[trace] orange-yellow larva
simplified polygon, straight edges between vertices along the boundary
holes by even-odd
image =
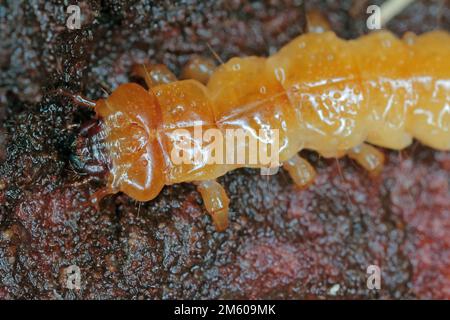
[[[206,85],[194,79],[176,81],[162,66],[149,70],[150,65],[136,71],[147,81],[148,90],[134,83],[121,84],[108,98],[97,100],[95,110],[102,123],[103,150],[101,156],[108,162],[108,176],[107,189],[101,191],[103,195],[121,191],[139,201],[147,201],[156,197],[164,186],[187,181],[196,184],[218,229],[223,230],[227,226],[228,199],[224,189],[214,180],[230,170],[251,164],[175,164],[169,155],[179,137],[175,131],[179,128],[193,131],[194,126],[223,130],[240,128],[257,134],[259,129],[279,129],[280,148],[279,158],[297,185],[304,187],[309,184],[315,176],[314,168],[296,154],[303,148],[314,150],[326,157],[337,157],[347,154],[368,170],[376,172],[382,168],[383,154],[369,144],[399,150],[408,146],[414,138],[435,149],[450,150],[450,35],[443,31],[435,31],[418,36],[408,34],[401,40],[385,30],[348,41],[340,39],[332,32],[304,34],[294,39],[275,54],[267,58],[255,57],[233,58],[216,69],[211,75]],[[205,145],[203,141],[194,141],[194,148],[201,152]],[[257,163],[251,167],[264,167]]]

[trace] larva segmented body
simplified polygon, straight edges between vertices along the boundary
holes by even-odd
[[[122,191],[138,201],[147,201],[157,197],[163,186],[186,181],[195,182],[218,229],[223,229],[227,225],[228,199],[222,187],[214,180],[228,171],[246,165],[194,164],[175,164],[168,155],[179,137],[174,133],[177,128],[193,129],[194,125],[222,130],[241,127],[256,136],[261,128],[279,129],[280,147],[279,158],[298,185],[305,186],[314,178],[314,171],[308,162],[296,155],[303,148],[315,150],[325,157],[335,157],[347,154],[370,170],[380,170],[384,158],[379,151],[364,142],[396,150],[406,148],[414,138],[431,147],[442,150],[450,150],[450,35],[442,31],[435,31],[420,36],[406,35],[402,40],[387,32],[381,31],[348,41],[337,38],[333,32],[304,34],[294,39],[277,53],[267,58],[257,57],[234,58],[215,69],[206,86],[195,80],[174,81],[167,83],[149,83],[150,91],[131,83],[121,85],[107,98],[96,102],[95,109],[105,128],[106,156],[110,161],[108,186],[101,195]],[[194,148],[204,149],[203,142],[194,140]]]

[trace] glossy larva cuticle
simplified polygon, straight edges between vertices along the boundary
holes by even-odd
[[[181,127],[191,130],[198,122],[205,128],[215,128],[219,130],[246,128],[255,132],[262,127],[279,130],[283,147],[279,155],[280,160],[302,185],[311,183],[302,177],[315,177],[310,167],[295,156],[301,148],[312,149],[327,157],[336,157],[348,154],[369,170],[379,171],[383,162],[383,154],[363,142],[398,150],[405,148],[416,138],[426,145],[442,150],[450,150],[450,35],[442,31],[435,31],[419,36],[408,35],[403,41],[388,32],[381,31],[350,41],[340,39],[332,32],[305,34],[293,40],[269,58],[256,57],[234,58],[220,66],[212,73],[206,85],[194,80],[175,81],[162,67],[157,67],[164,72],[148,76],[146,69],[137,69],[146,80],[149,90],[132,83],[121,85],[106,99],[99,100],[95,107],[98,116],[108,129],[105,139],[108,145],[109,167],[108,188],[113,192],[122,191],[138,201],[148,201],[157,196],[163,186],[181,182],[201,181],[203,197],[209,193],[202,181],[212,181],[229,171],[244,165],[207,164],[203,166],[188,164],[174,164],[169,155],[176,138],[175,130]],[[210,185],[218,188],[211,196],[223,197],[226,193],[214,184]],[[197,141],[197,148],[204,148],[204,142]],[[118,113],[124,115],[120,121],[116,117]]]

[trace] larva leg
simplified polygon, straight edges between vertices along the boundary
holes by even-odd
[[[315,170],[309,162],[303,158],[297,155],[296,155],[282,165],[288,172],[292,179],[296,185],[303,188],[307,186],[313,182],[315,178],[316,174]]]
[[[311,33],[321,33],[332,30],[328,20],[318,11],[311,11],[307,13],[307,31]]]
[[[148,88],[151,88],[161,84],[164,84],[172,82],[177,81],[176,77],[165,65],[159,64],[146,64],[141,64],[133,66],[132,73],[135,77],[136,76],[143,78],[147,84]]]
[[[90,199],[81,206],[86,207],[94,207],[98,212],[100,209],[100,201],[106,196],[111,194],[115,194],[117,191],[111,189],[107,187],[98,190],[88,198]]]
[[[211,216],[216,227],[216,231],[223,231],[227,228],[228,224],[229,199],[224,189],[217,181],[213,180],[209,180],[207,181],[201,181],[195,182],[197,189],[200,193],[204,202],[205,207]]]
[[[207,83],[216,66],[213,60],[208,58],[197,56],[193,56],[185,66],[182,70],[181,77],[183,79],[194,79],[204,84]]]
[[[347,153],[350,158],[353,159],[364,168],[370,172],[370,173],[377,174],[382,170],[384,163],[384,154],[376,148],[366,143],[362,143],[362,144],[352,149]]]

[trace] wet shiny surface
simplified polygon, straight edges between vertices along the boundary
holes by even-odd
[[[410,67],[410,74],[413,81],[413,89],[415,97],[415,103],[408,112],[407,129],[413,136],[425,144],[437,149],[444,150],[450,150],[450,35],[445,32],[432,32],[421,36],[411,36],[405,40],[412,52],[412,58],[414,62]]]
[[[303,140],[306,148],[317,150],[325,156],[337,156],[340,150],[345,150],[359,143],[365,138],[364,134],[366,111],[362,109],[362,90],[358,77],[358,71],[355,59],[350,49],[345,41],[338,38],[331,32],[321,34],[311,33],[296,38],[283,48],[276,54],[268,59],[268,66],[276,76],[279,82],[287,93],[292,106],[302,127],[298,138]]]
[[[218,68],[211,78],[207,86],[216,117],[217,127],[223,130],[230,129],[242,129],[250,136],[254,137],[259,143],[268,145],[272,141],[264,139],[270,130],[279,130],[279,141],[280,161],[284,161],[290,158],[293,150],[298,150],[302,148],[302,141],[294,138],[299,135],[301,126],[290,103],[285,91],[267,67],[265,58],[248,57],[246,58],[234,58]],[[248,144],[242,147],[248,149]]]
[[[170,184],[188,181],[212,179],[227,172],[227,168],[211,164],[211,155],[208,148],[209,142],[202,138],[207,129],[216,129],[213,108],[207,96],[206,88],[196,80],[184,80],[155,87],[152,91],[161,107],[162,121],[159,129],[160,151],[164,154],[165,166],[165,183]],[[180,158],[186,156],[185,161],[175,159],[174,151]],[[196,128],[199,133],[195,132]]]
[[[444,32],[434,32],[418,37],[409,35],[403,41],[386,32],[374,33],[356,40],[346,41],[337,38],[333,32],[305,34],[293,40],[274,55],[266,59],[258,57],[234,58],[219,67],[212,75],[206,87],[196,80],[177,81],[157,86],[148,91],[133,85],[124,85],[97,107],[98,113],[110,120],[111,157],[115,159],[112,172],[112,187],[131,195],[133,187],[140,190],[140,200],[156,196],[162,185],[186,181],[215,179],[228,171],[243,166],[262,167],[260,159],[255,163],[246,162],[237,165],[207,164],[209,155],[208,142],[200,135],[195,135],[194,128],[199,127],[204,131],[210,128],[223,132],[228,129],[240,129],[260,142],[268,145],[267,132],[278,129],[280,136],[280,162],[287,161],[302,148],[312,149],[327,157],[338,157],[367,140],[374,144],[394,149],[402,149],[411,143],[413,137],[437,149],[448,150],[450,146],[449,117],[450,107],[450,36]],[[206,155],[198,162],[176,164],[171,154],[173,148],[181,148],[183,152]],[[245,142],[232,151],[236,154],[249,152],[249,144]],[[177,143],[186,135],[190,137],[187,145],[180,147]],[[146,193],[145,188],[153,189]]]
[[[410,52],[404,42],[389,32],[382,31],[372,33],[349,43],[357,60],[364,96],[363,107],[368,110],[368,121],[367,141],[377,145],[393,149],[402,149],[412,142],[412,136],[405,130],[408,110],[414,102],[412,83],[408,70],[411,63]]]
[[[212,59],[207,58],[194,55],[196,56],[191,57],[187,64],[183,68],[181,74],[181,79],[194,79],[204,84],[206,84],[216,68],[216,65]]]
[[[147,86],[150,88],[160,84],[163,84],[173,82],[177,80],[176,76],[168,69],[166,65],[158,64],[154,65],[146,63],[147,64],[140,64],[133,66],[132,71],[132,75],[137,76],[143,78]]]
[[[143,88],[138,85],[130,83],[123,85],[116,89],[108,99],[99,101],[96,106],[96,112],[104,119],[106,134],[106,142],[109,147],[109,154],[112,164],[110,170],[108,188],[112,193],[122,191],[139,201],[146,201],[156,197],[164,185],[164,161],[156,134],[157,127],[162,120],[156,99]]]

